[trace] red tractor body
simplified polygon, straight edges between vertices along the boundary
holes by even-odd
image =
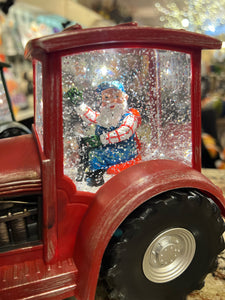
[[[206,36],[183,31],[143,27],[138,27],[135,23],[106,28],[86,29],[75,26],[60,33],[30,41],[26,47],[25,56],[33,61],[34,71],[34,88],[35,116],[32,134],[0,140],[0,297],[0,299],[63,299],[72,295],[81,300],[94,300],[101,265],[104,270],[103,256],[115,236],[120,240],[126,232],[123,226],[141,208],[147,203],[157,205],[159,196],[174,192],[182,193],[194,191],[194,195],[188,198],[200,197],[199,203],[204,203],[206,197],[211,205],[216,204],[225,216],[225,201],[221,191],[201,174],[201,117],[200,82],[201,50],[220,48],[220,41]],[[85,125],[73,103],[66,93],[75,87],[82,92],[82,101],[93,107],[93,111],[101,111],[101,101],[96,93],[96,87],[103,82],[110,82],[116,80],[122,82],[128,97],[128,106],[138,111],[142,119],[135,135],[139,142],[137,163],[131,163],[129,158],[125,163],[125,169],[117,174],[108,173],[105,165],[102,185],[89,184],[85,179],[90,174],[86,171],[96,148],[89,149],[83,161],[80,141],[86,136],[96,136],[96,123]],[[153,233],[152,242],[146,242],[151,252],[140,250],[143,262],[139,272],[152,287],[157,299],[164,299],[154,286],[169,285],[181,280],[185,281],[189,278],[201,244],[195,236],[196,230],[185,226],[191,219],[184,224],[176,218],[176,210],[180,215],[186,211],[173,206],[167,229],[165,225],[148,227]],[[161,253],[171,245],[175,246],[173,230],[167,238],[163,237],[165,246],[162,251],[156,238],[172,229],[176,229],[178,240],[184,241],[187,233],[188,241],[195,237],[195,242],[190,242],[191,257],[186,266],[174,276],[171,267],[166,271],[166,279],[156,276],[164,265],[151,268],[157,271],[149,276],[146,269],[144,253]],[[129,286],[115,283],[115,290],[126,290],[124,299],[131,300]],[[217,252],[203,261],[202,264],[210,264],[222,248],[218,238]],[[202,243],[206,243],[203,229],[199,230]],[[84,174],[81,180],[76,178],[81,168]],[[174,253],[170,252],[170,261],[176,261]],[[193,285],[187,288],[186,294],[197,287]],[[144,295],[134,294],[134,297],[144,300]],[[218,235],[222,235],[222,229],[218,229]],[[211,219],[206,216],[210,226]],[[123,233],[118,235],[121,227]]]

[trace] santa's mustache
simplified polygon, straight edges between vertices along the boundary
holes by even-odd
[[[122,116],[125,112],[127,108],[127,105],[121,104],[117,104],[110,104],[101,108],[101,111],[97,121],[99,125],[107,128],[113,126],[113,127],[117,126]]]

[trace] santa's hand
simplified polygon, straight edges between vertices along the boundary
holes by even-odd
[[[69,99],[75,106],[79,106],[83,101],[83,95],[82,91],[79,91],[77,87],[73,87],[71,88],[65,93],[65,97],[69,98]]]
[[[87,136],[89,137],[82,138],[82,143],[86,145],[87,147],[91,148],[95,148],[101,146],[99,145],[103,145],[102,144],[100,140],[100,137],[97,135],[93,135],[91,136]]]

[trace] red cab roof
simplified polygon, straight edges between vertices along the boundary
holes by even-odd
[[[141,43],[142,45],[145,43],[149,45],[166,48],[168,47],[193,48],[201,50],[202,49],[217,49],[221,48],[221,41],[217,39],[204,35],[183,30],[178,30],[162,28],[140,27],[135,23],[130,23],[107,27],[82,29],[79,25],[72,26],[57,34],[46,36],[29,41],[25,50],[25,57],[30,58],[35,57],[39,54],[68,50],[74,48],[96,45],[102,46],[108,44],[108,46],[113,43],[122,44]]]

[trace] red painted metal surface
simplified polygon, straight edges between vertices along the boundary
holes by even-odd
[[[0,196],[19,195],[38,192],[43,194],[43,217],[42,240],[38,246],[33,246],[29,249],[19,249],[0,254],[0,276],[4,284],[0,284],[0,299],[8,299],[6,295],[14,299],[22,299],[28,297],[36,299],[61,299],[75,294],[79,300],[94,300],[97,279],[103,253],[112,234],[123,220],[137,207],[152,197],[165,191],[178,188],[196,188],[212,196],[225,214],[225,202],[221,192],[199,172],[201,167],[200,146],[201,116],[200,97],[200,69],[201,49],[210,48],[220,48],[221,42],[213,38],[193,33],[166,29],[139,27],[135,24],[126,24],[114,27],[91,29],[71,28],[61,33],[33,40],[29,42],[26,48],[25,57],[42,61],[43,71],[44,138],[44,150],[41,149],[34,127],[34,137],[30,135],[0,141]],[[152,161],[140,163],[115,176],[109,181],[95,194],[87,192],[78,192],[72,180],[63,174],[63,135],[61,69],[61,59],[63,55],[96,49],[102,49],[114,47],[152,47],[182,51],[190,54],[192,59],[192,115],[193,169],[181,163],[170,161]],[[18,258],[22,259],[19,265]]]
[[[27,261],[31,261],[33,260],[42,258],[43,260],[43,244],[39,243],[41,244],[31,246],[29,247],[20,248],[12,250],[5,252],[0,253],[0,267],[9,265],[10,266]]]
[[[3,139],[0,140],[0,196],[18,193],[21,191],[28,191],[32,192],[41,191],[41,172],[40,161],[36,146],[34,141],[32,135],[24,135],[13,138]]]
[[[49,265],[44,264],[42,259],[36,259],[31,261],[27,261],[9,266],[4,266],[0,267],[1,297],[2,300],[10,299],[22,299],[33,298],[34,294],[36,299],[48,299],[51,294],[55,294],[53,299],[62,299],[67,297],[73,295],[76,287],[77,275],[77,270],[72,259],[61,261],[55,264]]]
[[[109,43],[138,43],[145,44],[145,43],[154,45],[157,47],[168,48],[179,46],[177,47],[183,46],[186,50],[190,47],[200,50],[203,49],[213,49],[221,47],[221,43],[217,39],[204,35],[197,34],[182,30],[175,30],[160,28],[139,27],[136,23],[129,23],[131,24],[118,25],[118,26],[84,29],[75,27],[60,33],[59,34],[32,40],[28,44],[26,49],[25,56],[28,57],[42,53],[48,53],[60,51],[69,50],[73,47],[78,47],[102,45],[104,48]]]

